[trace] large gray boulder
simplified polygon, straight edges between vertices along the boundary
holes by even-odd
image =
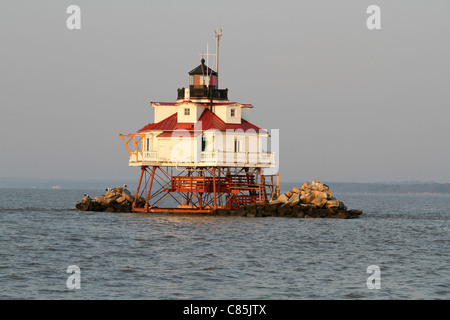
[[[328,185],[322,183],[315,179],[312,183],[305,182],[301,188],[295,187],[291,190],[279,196],[277,200],[270,201],[263,205],[258,207],[258,210],[254,210],[255,204],[239,208],[239,211],[247,212],[246,216],[251,217],[284,216],[300,218],[315,218],[352,219],[357,218],[362,214],[362,210],[348,210],[344,203],[333,197]]]
[[[83,197],[82,200],[75,205],[76,209],[84,211],[93,211],[116,212],[132,212],[132,206],[134,202],[135,198],[128,190],[122,187],[117,187],[113,189],[105,189],[107,190],[104,195],[98,196],[93,199],[89,197]],[[138,197],[137,202],[137,207],[142,207],[145,205],[145,201],[142,197]]]
[[[282,194],[278,197],[277,201],[280,202],[284,203],[288,201],[289,199],[289,198],[286,194]]]

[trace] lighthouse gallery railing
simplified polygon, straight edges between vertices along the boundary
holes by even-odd
[[[234,165],[239,164],[260,165],[275,165],[275,153],[269,152],[244,152],[222,151],[218,150],[214,151],[202,151],[199,158],[195,155],[181,158],[171,159],[167,157],[167,154],[163,155],[159,154],[156,150],[143,151],[142,143],[145,135],[141,134],[131,134],[127,135],[120,135],[129,153],[130,157],[129,164],[137,164],[143,162],[170,163],[179,165],[182,164],[192,164],[196,163],[212,165]]]

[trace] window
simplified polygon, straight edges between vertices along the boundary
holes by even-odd
[[[190,114],[190,108],[185,108],[184,110],[184,114],[185,116],[189,116]]]
[[[146,139],[146,151],[150,151],[153,150],[153,135],[149,135]]]
[[[209,85],[209,76],[202,76],[200,82],[201,85]]]
[[[235,139],[234,142],[234,152],[241,152],[241,141],[237,139]]]
[[[231,117],[235,117],[236,115],[236,110],[237,109],[233,108],[231,110]]]
[[[209,84],[213,86],[217,87],[218,83],[217,76],[212,76],[211,75]]]
[[[205,135],[203,133],[202,138],[202,151],[206,151],[207,141],[207,139]]]

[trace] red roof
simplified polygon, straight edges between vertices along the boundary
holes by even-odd
[[[249,122],[244,119],[241,119],[241,124],[234,124],[226,123],[215,114],[210,111],[209,109],[205,109],[198,121],[201,122],[202,127],[201,129],[202,131],[211,130],[217,130],[221,131],[232,130],[236,130],[240,129],[244,131],[244,132],[252,129],[256,131],[256,132],[265,131],[259,127]],[[191,130],[198,129],[195,127],[195,123],[178,123],[177,119],[178,113],[174,113],[174,114],[161,121],[157,123],[152,123],[145,126],[137,132],[152,130],[173,131],[179,129]],[[167,135],[162,133],[160,136],[165,136]]]
[[[195,137],[201,134],[201,132],[195,132],[192,130],[185,132],[179,132],[179,133],[180,134],[176,134],[175,137],[179,137],[184,136],[188,134],[192,137]],[[174,133],[174,132],[178,133],[177,131],[165,131],[158,135],[157,136],[158,138],[165,137],[172,138]]]
[[[177,113],[174,113],[174,114],[163,120],[157,123],[152,123],[145,126],[141,129],[140,128],[139,132],[143,131],[152,130],[174,130],[175,127],[176,129],[177,121]]]

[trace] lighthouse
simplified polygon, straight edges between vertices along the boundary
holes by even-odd
[[[279,194],[278,174],[264,175],[265,169],[275,168],[275,153],[270,151],[270,132],[250,122],[249,117],[254,108],[251,104],[229,101],[228,89],[219,89],[218,58],[218,45],[221,34],[216,34],[217,41],[216,52],[216,71],[209,67],[202,57],[199,65],[188,72],[188,86],[177,89],[177,98],[175,102],[150,102],[154,115],[154,121],[143,126],[134,134],[120,135],[129,153],[129,166],[140,168],[140,175],[134,204],[131,209],[136,212],[213,212],[218,209],[236,210],[240,206],[271,199]],[[145,199],[145,205],[138,207],[138,198]]]

